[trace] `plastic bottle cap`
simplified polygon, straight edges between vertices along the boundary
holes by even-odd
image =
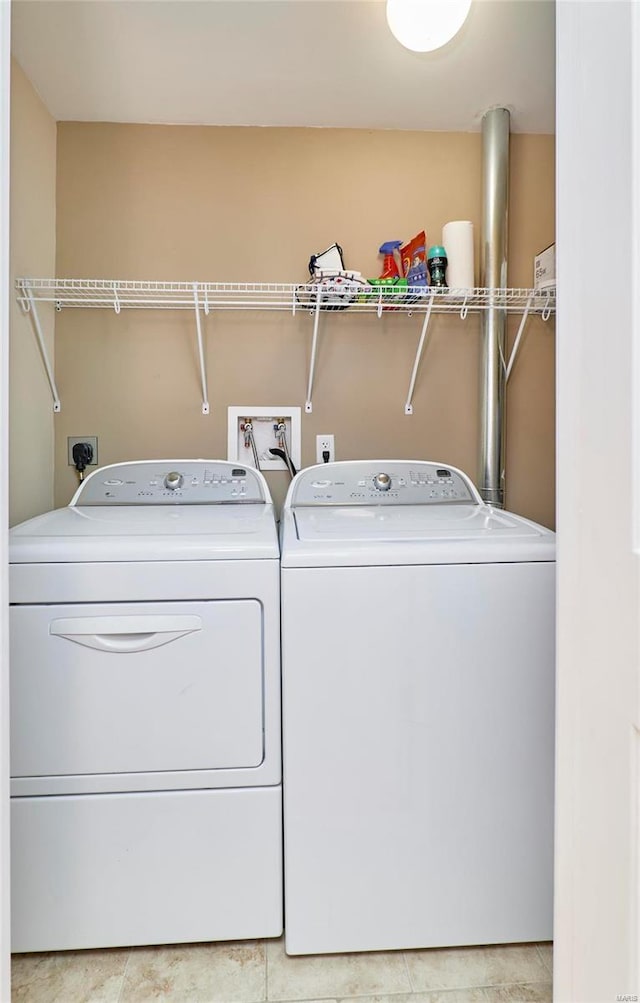
[[[437,257],[446,257],[446,251],[444,247],[440,245],[435,245],[430,247],[428,251],[427,258],[430,259]]]

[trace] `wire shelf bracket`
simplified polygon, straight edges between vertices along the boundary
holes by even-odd
[[[522,339],[530,312],[534,302],[535,295],[540,295],[539,290],[531,290],[526,303],[508,361],[505,368],[505,383],[508,382],[520,348]],[[542,306],[540,312],[543,323],[548,320],[552,312],[551,293],[549,290],[546,302]],[[552,291],[555,299],[555,290]]]
[[[54,376],[53,369],[49,356],[39,317],[35,299],[31,290],[28,287],[24,289],[24,298],[20,301],[23,309],[29,316],[36,336],[53,398],[53,412],[58,414],[61,410],[61,403]]]
[[[312,394],[317,353],[319,323],[321,304],[321,293],[318,291],[315,304],[313,328],[312,342],[309,367],[309,371],[306,400],[305,405],[305,413],[312,413],[313,409],[312,402]]]
[[[508,362],[501,361],[508,381],[520,349],[529,314],[539,312],[544,322],[555,312],[556,288],[453,289],[426,287],[407,296],[406,289],[393,287],[378,289],[366,285],[349,290],[337,302],[321,283],[219,283],[92,279],[55,279],[17,278],[16,282],[17,298],[24,311],[30,315],[54,400],[53,411],[60,412],[61,405],[36,305],[37,301],[53,304],[58,312],[68,308],[111,309],[117,314],[126,309],[194,310],[203,416],[210,414],[202,320],[214,310],[285,311],[294,316],[304,310],[314,318],[310,355],[305,410],[308,415],[313,411],[312,399],[319,344],[320,313],[336,310],[385,316],[385,310],[408,316],[424,315],[404,409],[406,415],[413,415],[413,397],[421,360],[428,343],[431,314],[458,314],[462,318],[494,309],[523,315]]]
[[[413,406],[412,402],[414,390],[422,354],[427,340],[427,335],[435,293],[432,292],[422,326],[411,376],[410,383],[404,410],[405,415],[413,415]]]
[[[194,282],[193,286],[194,306],[199,360],[202,394],[202,415],[209,415],[210,411],[208,396],[207,381],[202,332],[198,288],[198,284]],[[210,313],[208,301],[206,299],[204,308],[206,314]]]

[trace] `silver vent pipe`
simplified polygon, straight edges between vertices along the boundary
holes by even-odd
[[[480,494],[486,502],[500,508],[504,507],[505,397],[506,388],[505,367],[506,311],[492,305],[490,300],[489,308],[482,312],[482,343],[481,352],[479,484]],[[488,289],[506,288],[507,284],[507,248],[508,226],[510,112],[503,108],[494,108],[487,112],[482,119],[482,216],[480,285]]]

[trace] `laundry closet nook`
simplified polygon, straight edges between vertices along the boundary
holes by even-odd
[[[474,223],[476,272],[479,277],[481,226],[481,115],[464,131],[379,128],[256,127],[250,124],[188,125],[56,120],[16,59],[12,71],[12,277],[219,283],[306,283],[309,257],[336,241],[342,248],[346,267],[370,278],[381,274],[380,244],[392,238],[407,240],[424,228],[428,245],[440,243],[443,226],[450,219],[468,219]],[[11,522],[68,502],[78,482],[66,444],[69,436],[97,436],[99,463],[166,455],[225,456],[229,405],[305,405],[314,319],[311,310],[200,310],[210,413],[203,416],[194,310],[56,309],[45,303],[38,307],[62,406],[53,416],[51,395],[29,317],[16,302],[12,305]],[[403,412],[422,322],[421,314],[363,314],[348,310],[322,313],[319,325],[312,412],[302,416],[302,463],[315,462],[316,435],[328,432],[335,436],[336,458],[396,457],[444,460],[477,475],[480,313],[433,315],[415,386],[412,416]],[[508,386],[506,450],[507,507],[548,526],[554,526],[554,322],[532,311]],[[516,109],[511,116],[507,285],[525,290],[533,285],[533,256],[554,241],[554,134],[522,132]],[[332,99],[320,97],[308,110],[308,126],[331,120]],[[287,474],[267,473],[276,504],[283,502]],[[509,314],[508,342],[513,345],[524,304],[518,314]],[[15,33],[27,15],[18,3]],[[410,96],[398,93],[399,110]],[[426,106],[443,96],[429,93]]]
[[[13,712],[14,933],[18,972],[28,973],[28,953],[107,948],[144,952],[152,944],[214,944],[259,942],[266,975],[254,999],[332,999],[445,989],[532,985],[542,1001],[551,993],[555,542],[555,282],[534,282],[534,258],[555,245],[554,3],[476,1],[458,37],[432,60],[390,45],[383,3],[259,0],[213,3],[28,3],[16,0],[11,71],[11,263],[10,478]],[[499,350],[499,500],[482,493],[487,325],[499,316],[506,332]],[[255,471],[254,425],[266,413],[300,431],[298,494],[284,436],[286,468]],[[502,235],[488,237],[485,120],[507,120]],[[440,987],[417,973],[428,952],[467,947],[489,967]],[[377,982],[363,961],[362,982],[324,983],[315,955],[349,958],[361,951],[394,974]],[[472,232],[470,280],[447,288],[445,233],[454,220]],[[397,297],[384,282],[393,243],[430,272],[429,280]],[[284,927],[287,955],[305,955],[319,982],[277,988]],[[343,823],[358,855],[355,815],[376,831],[365,880],[344,851]],[[382,786],[358,781],[365,762],[386,762],[392,816]],[[307,661],[308,646],[332,601],[336,605],[316,662]],[[320,793],[339,790],[324,769],[339,758],[345,781],[341,807]],[[318,883],[332,818],[336,867]],[[333,739],[308,758],[314,724]],[[339,255],[338,273],[313,267],[325,251]],[[403,871],[393,829],[410,829]],[[361,881],[370,885],[370,927],[363,928]],[[306,526],[311,542],[302,557],[290,546]],[[466,796],[484,836],[466,831]],[[345,897],[343,932],[330,879]],[[72,445],[92,442],[85,470]],[[208,702],[218,706],[214,738],[208,734]],[[484,264],[500,243],[500,275]],[[537,79],[524,64],[538,42]],[[356,811],[355,789],[378,813]],[[431,857],[422,894],[423,837]],[[195,1003],[222,999],[221,984]],[[122,974],[122,1001],[137,998]],[[396,908],[413,884],[412,908]],[[327,912],[309,905],[312,885]],[[425,926],[422,897],[435,903]],[[311,910],[319,928],[303,931]],[[391,952],[407,952],[398,971]]]
[[[440,780],[454,757],[443,757],[438,737],[449,742],[473,800],[484,761],[476,755],[469,773],[447,715],[415,698],[411,665],[437,665],[443,691],[452,696],[448,657],[473,636],[485,641],[487,673],[495,666],[480,607],[501,623],[506,607],[489,588],[471,588],[464,630],[456,566],[403,563],[407,534],[423,519],[402,498],[419,498],[435,533],[453,526],[484,480],[486,318],[505,314],[506,350],[492,355],[493,374],[505,375],[504,451],[493,472],[504,481],[506,513],[494,509],[491,524],[511,532],[526,519],[557,535],[556,604],[554,942],[368,950],[380,922],[409,919],[408,910],[372,910],[362,932],[354,909],[304,943],[262,933],[262,939],[122,947],[13,955],[14,1003],[165,1000],[175,1003],[339,1003],[547,1001],[634,999],[640,990],[637,802],[640,666],[637,475],[639,154],[637,107],[640,13],[634,0],[472,0],[468,19],[454,38],[434,53],[413,53],[392,39],[385,13],[397,0],[73,0],[14,0],[0,4],[1,157],[0,466],[0,740],[1,1000],[10,998],[9,807],[9,536],[20,523],[61,513],[60,524],[104,529],[92,553],[119,554],[104,544],[111,527],[130,518],[117,501],[138,487],[178,550],[191,542],[172,528],[199,525],[205,510],[170,500],[226,492],[238,507],[218,506],[222,523],[243,532],[251,456],[228,460],[228,411],[249,409],[300,409],[302,482],[310,488],[286,505],[289,476],[283,468],[258,476],[273,557],[254,561],[271,577],[268,634],[281,644],[286,737],[293,707],[302,708],[295,738],[319,776],[328,761],[356,770],[370,763],[419,765],[414,736],[437,742],[424,774]],[[310,920],[301,875],[331,910],[333,881],[350,911],[365,867],[377,878],[374,843],[399,833],[385,811],[356,867],[317,883],[304,833],[304,798],[324,830],[312,833],[319,854],[337,844],[343,869],[341,826],[350,816],[366,831],[377,790],[373,771],[351,801],[346,769],[322,797],[346,796],[342,818],[309,796],[305,766],[289,742],[282,784],[294,778],[286,825],[298,825],[298,886],[289,883],[299,922]],[[79,607],[57,621],[114,616],[102,603],[120,604],[123,618],[140,616],[133,588],[150,586],[145,600],[192,604],[172,612],[190,650],[199,645],[198,619],[211,598],[205,561],[191,561],[192,578],[152,572],[158,554],[151,536],[129,541],[145,547],[151,561],[122,589],[107,566],[100,581],[74,562],[48,562],[46,577],[62,603]],[[386,268],[381,249],[421,235],[441,270],[445,225],[457,221],[473,225],[476,285],[471,298],[435,290],[395,311],[376,285]],[[505,275],[486,283],[483,120],[502,112],[509,116]],[[251,581],[241,596],[218,556],[216,609],[244,622],[241,650],[260,654],[261,602]],[[49,719],[39,688],[27,686],[22,705],[42,712],[47,728],[24,730],[22,752],[31,763],[52,731],[78,767],[67,721],[81,721],[90,747],[95,735],[64,695],[59,720]],[[367,284],[347,302],[328,304],[309,287],[309,261],[338,243],[346,270]],[[71,453],[73,441],[96,446],[84,484],[112,492],[107,520],[89,519],[69,503],[79,485]],[[97,684],[83,669],[111,656],[90,646],[84,660],[76,623],[49,623],[33,611],[43,645],[68,645],[81,688]],[[313,651],[316,690],[308,689],[303,632],[317,629],[299,585],[313,601],[318,580],[337,613]],[[260,745],[260,687],[255,658],[241,659],[253,686],[245,761],[248,795]],[[425,589],[414,587],[409,605],[390,582],[451,582],[436,622],[421,618]],[[535,256],[556,246],[558,290],[531,298]],[[520,623],[531,633],[520,666],[544,640],[523,602],[503,626],[519,656]],[[464,811],[454,783],[440,788],[469,824],[454,834],[472,872],[477,815]],[[353,953],[291,955],[323,946],[354,920]],[[271,767],[266,788],[277,789],[279,704],[272,688]],[[346,684],[340,658],[356,666],[371,715]],[[385,756],[378,722],[396,713],[394,758]],[[421,784],[420,768],[392,788],[396,807]],[[506,735],[496,699],[484,749]],[[407,626],[400,655],[385,629],[391,615]],[[324,687],[336,741],[314,713]],[[407,856],[388,854],[384,879],[390,897],[398,893],[389,869]],[[453,928],[470,911],[444,894]],[[523,538],[523,567],[503,562],[504,576],[532,571]],[[180,661],[161,643],[165,680]],[[376,587],[374,616],[355,578]],[[406,824],[401,834],[421,853],[419,829]],[[158,886],[153,888],[163,919],[174,920]],[[312,473],[318,450],[338,462]],[[480,562],[464,584],[490,580]],[[523,593],[505,587],[505,603],[518,607]],[[131,643],[145,646],[156,630],[139,630]],[[377,548],[385,529],[397,533],[387,550]],[[483,840],[502,867],[499,840]],[[503,761],[517,783],[520,757]],[[526,698],[521,704],[526,728],[535,727]],[[501,633],[495,661],[509,662]],[[373,740],[372,757],[352,736]],[[73,599],[60,590],[75,575]],[[385,671],[401,667],[399,688]],[[203,717],[195,689],[187,702]],[[322,839],[327,817],[336,843]],[[450,550],[441,540],[428,556]],[[112,596],[95,595],[110,580]],[[598,251],[611,267],[603,277]]]

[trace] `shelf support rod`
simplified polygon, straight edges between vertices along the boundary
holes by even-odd
[[[26,287],[25,291],[28,305],[23,308],[30,314],[33,327],[36,335],[51,391],[53,398],[53,412],[58,414],[61,410],[61,404],[44,336],[42,330],[34,296],[30,289]]]
[[[530,310],[534,293],[532,291],[527,300],[526,306],[521,319],[519,327],[508,361],[505,372],[505,383],[508,382],[509,378],[519,350],[521,339],[523,334]]]
[[[200,372],[203,398],[202,407],[202,415],[208,415],[210,410],[209,408],[207,384],[202,333],[198,292],[198,283],[193,283],[194,302],[199,358]]]
[[[413,411],[412,400],[420,362],[425,344],[435,293],[432,290],[423,323],[414,363],[408,392],[404,410],[405,415],[412,415]]]
[[[317,348],[319,321],[321,301],[321,294],[318,288],[316,295],[317,296],[314,314],[314,322],[312,343],[307,394],[305,406],[305,413],[312,413],[313,409],[312,402],[312,395]]]

